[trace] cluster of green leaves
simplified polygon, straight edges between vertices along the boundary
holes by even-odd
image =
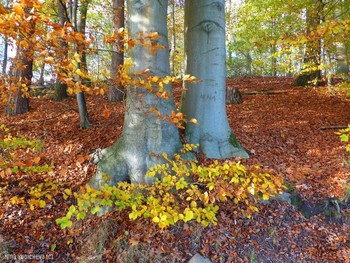
[[[347,152],[350,152],[350,145],[349,141],[350,133],[350,125],[348,125],[348,127],[344,129],[339,130],[339,131],[335,133],[340,136],[341,143],[342,142],[343,142],[347,143],[346,148],[345,146]]]
[[[0,125],[0,195],[3,200],[7,200],[11,205],[28,205],[31,211],[36,209],[34,208],[45,208],[47,201],[52,201],[53,197],[60,192],[63,192],[63,198],[68,198],[68,194],[64,192],[66,190],[59,190],[63,187],[58,182],[54,182],[50,177],[43,176],[53,171],[53,165],[45,163],[41,156],[43,149],[43,143],[39,140],[32,140],[22,137],[12,136],[9,129],[4,125]],[[43,182],[31,184],[29,181],[37,181],[32,178],[35,178]],[[17,185],[14,187],[11,185]]]
[[[53,166],[46,164],[39,164],[41,159],[40,155],[36,155],[43,150],[43,143],[38,140],[32,140],[22,137],[12,136],[9,130],[3,123],[0,127],[0,145],[1,149],[0,164],[0,176],[3,177],[6,175],[10,175],[13,173],[19,173],[21,172],[30,174],[37,173],[44,173],[52,171]]]
[[[186,222],[191,220],[195,220],[205,226],[217,223],[216,215],[222,202],[229,202],[232,207],[232,212],[237,216],[241,215],[250,218],[258,209],[256,205],[257,201],[262,199],[267,200],[284,189],[282,176],[265,172],[261,167],[254,166],[248,168],[239,163],[233,162],[220,163],[216,161],[207,166],[199,165],[197,161],[185,159],[186,152],[191,151],[199,145],[186,145],[182,150],[182,154],[176,154],[172,159],[163,153],[164,163],[151,167],[147,173],[147,177],[156,177],[153,185],[139,185],[122,182],[115,186],[104,185],[99,191],[87,186],[78,193],[73,193],[77,200],[77,206],[71,206],[66,215],[56,221],[62,228],[71,227],[74,217],[78,220],[84,219],[88,213],[95,214],[105,207],[114,207],[119,210],[128,209],[130,219],[135,220],[141,217],[150,219],[161,228],[165,228],[175,224],[180,221]]]

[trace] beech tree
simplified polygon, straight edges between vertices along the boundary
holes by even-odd
[[[190,122],[186,126],[186,136],[189,142],[193,144],[199,144],[200,150],[204,152],[208,158],[225,158],[234,156],[247,157],[249,156],[241,146],[232,132],[229,125],[226,112],[225,100],[226,84],[226,69],[225,60],[226,56],[225,41],[225,7],[224,0],[215,1],[207,0],[187,0],[185,3],[185,35],[186,73],[197,77],[199,81],[195,83],[187,83],[185,92],[183,96],[182,109],[188,119],[194,118],[199,122],[199,126]]]
[[[60,101],[68,97],[67,90],[67,84],[61,81],[59,76],[62,69],[58,69],[57,72],[57,78],[55,86],[54,100]],[[67,10],[65,4],[60,0],[56,0],[56,1],[58,16],[59,23],[62,28],[64,28],[66,23],[69,21],[68,16]],[[59,41],[59,48],[57,48],[57,52],[60,54],[58,58],[59,59],[61,63],[68,58],[68,45],[67,40],[66,42],[64,38],[60,38]]]
[[[15,115],[25,113],[29,111],[29,101],[28,92],[31,85],[31,81],[33,74],[33,62],[34,52],[33,45],[34,45],[32,37],[33,37],[35,30],[35,16],[31,12],[33,5],[33,1],[27,1],[25,6],[21,11],[16,11],[22,14],[22,30],[18,33],[16,57],[12,66],[12,74],[14,75],[12,79],[11,87],[9,91],[8,105],[6,110],[9,115]]]
[[[306,7],[306,32],[307,42],[305,47],[305,51],[303,61],[303,69],[295,81],[295,85],[305,86],[312,82],[316,84],[320,81],[321,75],[321,46],[322,36],[318,32],[319,27],[321,22],[324,4],[322,0],[311,0],[311,4]]]
[[[109,86],[109,92],[108,97],[109,101],[118,101],[124,99],[124,92],[123,88],[120,84],[119,78],[119,74],[118,72],[119,66],[123,65],[124,61],[124,56],[123,47],[124,43],[119,39],[115,44],[114,42],[113,46],[111,61],[111,66],[110,70],[111,78],[112,83]],[[118,30],[124,27],[125,21],[124,16],[124,0],[112,0],[113,16],[113,34],[117,35]]]
[[[123,132],[121,137],[115,144],[108,148],[101,151],[100,155],[96,157],[96,161],[99,161],[97,172],[90,182],[91,187],[98,188],[105,183],[113,185],[120,181],[130,181],[134,183],[151,183],[152,179],[145,177],[146,171],[151,167],[158,163],[162,162],[162,153],[167,153],[170,157],[181,148],[181,143],[179,137],[178,131],[174,124],[163,120],[156,113],[150,110],[155,108],[163,116],[170,115],[172,111],[175,111],[175,106],[172,94],[172,89],[170,85],[165,85],[165,90],[169,95],[169,99],[161,98],[154,93],[149,91],[145,87],[134,85],[130,85],[126,87],[127,93]],[[150,76],[163,77],[170,75],[167,26],[167,10],[168,0],[150,1],[127,0],[127,9],[128,33],[132,39],[137,39],[141,35],[146,36],[156,31],[160,37],[156,40],[152,39],[153,45],[162,45],[164,48],[153,50],[146,46],[139,44],[128,50],[128,56],[132,61],[132,66],[129,73],[131,77],[136,78],[139,72],[147,72]]]

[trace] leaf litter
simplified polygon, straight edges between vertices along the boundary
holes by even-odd
[[[184,262],[198,252],[216,262],[350,262],[350,211],[346,195],[349,185],[349,168],[346,161],[349,157],[332,126],[346,126],[350,121],[350,103],[344,96],[327,94],[323,88],[305,88],[292,86],[293,78],[232,78],[227,80],[227,88],[237,88],[242,92],[244,103],[237,105],[227,105],[227,112],[230,124],[237,138],[250,154],[251,158],[240,160],[245,165],[260,164],[283,174],[288,186],[305,200],[315,202],[334,199],[346,200],[337,218],[341,220],[328,220],[322,213],[307,219],[296,207],[285,202],[276,201],[268,204],[258,204],[260,212],[248,220],[235,216],[229,203],[221,204],[218,216],[218,225],[205,228],[193,222],[177,225],[161,231],[152,223],[142,218],[132,222],[124,212],[112,212],[100,218],[92,217],[77,223],[73,229],[61,230],[55,222],[56,218],[63,216],[75,199],[71,196],[55,195],[45,207],[31,210],[26,206],[10,205],[4,198],[0,199],[0,258],[10,261],[14,256],[27,255],[27,262],[40,262],[29,255],[46,255],[44,262],[79,262],[89,254],[86,244],[87,237],[91,237],[102,222],[111,222],[108,230],[109,236],[104,249],[99,254],[105,262]],[[87,96],[89,114],[94,124],[91,129],[80,130],[76,103],[73,97],[61,102],[52,101],[48,95],[41,98],[31,98],[31,111],[25,115],[11,117],[1,114],[0,121],[11,129],[12,134],[42,140],[46,148],[38,161],[53,163],[55,168],[48,178],[74,190],[86,184],[96,170],[86,156],[99,149],[109,146],[121,136],[123,124],[124,103],[120,102],[107,103],[106,98]],[[24,194],[18,186],[18,179],[30,185],[42,183],[44,179],[39,176],[17,178],[8,194],[13,196]],[[180,99],[181,87],[175,86],[175,98]],[[202,163],[210,162],[204,155],[200,157]],[[12,253],[12,257],[6,256],[7,251]]]

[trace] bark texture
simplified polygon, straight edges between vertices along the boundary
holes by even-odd
[[[112,56],[110,72],[111,76],[111,83],[109,86],[109,92],[108,97],[109,101],[120,101],[124,99],[125,91],[124,89],[118,80],[119,74],[118,70],[120,65],[123,65],[124,61],[123,43],[120,39],[118,42],[113,45],[113,49]],[[124,0],[112,0],[113,16],[113,30],[117,35],[118,30],[124,27],[124,20],[125,22],[124,13]]]
[[[313,5],[310,5],[306,11],[306,33],[308,38],[308,42],[306,44],[304,57],[303,62],[303,71],[296,79],[294,83],[297,86],[305,86],[309,85],[313,82],[317,86],[321,78],[321,71],[320,67],[321,63],[321,37],[320,37],[312,33],[318,30],[316,29],[320,26],[323,10],[323,4],[322,0],[313,0]]]
[[[57,79],[54,88],[55,91],[54,96],[54,100],[59,101],[60,101],[68,97],[67,90],[67,84],[65,83],[60,81],[61,75],[61,73],[66,73],[64,72],[60,72],[64,69],[58,69],[57,75]],[[64,27],[66,23],[69,20],[67,16],[68,14],[66,4],[61,0],[57,0],[59,23],[61,27]],[[60,48],[56,51],[60,53],[59,54],[58,59],[62,62],[68,58],[68,43],[62,38],[60,38],[59,41]]]
[[[124,120],[124,126],[121,138],[113,145],[109,148],[102,150],[101,155],[97,157],[95,161],[99,161],[97,173],[90,182],[91,187],[98,188],[105,183],[113,185],[120,181],[130,181],[134,183],[152,183],[153,179],[145,177],[146,172],[150,167],[162,162],[161,154],[164,152],[171,156],[181,148],[181,144],[177,128],[171,123],[162,121],[159,117],[146,111],[151,107],[155,107],[164,115],[170,114],[175,108],[171,86],[165,87],[171,95],[169,100],[161,99],[148,91],[143,87],[127,86],[126,110]],[[148,48],[141,45],[136,46],[129,51],[128,57],[132,58],[134,66],[130,74],[148,69],[150,75],[161,76],[165,76],[169,74],[169,62],[167,28],[167,0],[150,1],[128,0],[127,4],[128,10],[128,30],[132,38],[137,39],[139,32],[143,32],[144,36],[151,32],[157,32],[160,36],[157,42],[166,48],[157,50],[156,54],[152,54]]]
[[[13,69],[16,81],[19,81],[23,86],[17,87],[17,90],[11,90],[9,94],[9,98],[7,108],[6,110],[8,115],[16,115],[25,113],[29,111],[29,103],[28,90],[30,89],[32,76],[33,76],[33,44],[31,39],[34,34],[35,30],[35,22],[29,18],[26,22],[28,23],[28,27],[22,33],[19,37],[21,41],[17,42],[25,41],[27,45],[17,45],[17,51],[14,66],[13,64]],[[25,17],[30,17],[30,7],[24,7]],[[28,91],[23,92],[24,87]]]
[[[199,144],[202,151],[210,158],[226,158],[235,156],[248,157],[246,151],[242,148],[232,132],[228,123],[225,103],[226,77],[226,60],[225,37],[225,7],[224,0],[187,0],[185,3],[185,41],[186,67],[186,73],[197,77],[199,81],[195,83],[185,83],[187,90],[183,96],[182,107],[183,111],[188,119],[196,118],[200,125],[189,123],[186,127],[186,136],[189,142],[195,144]]]

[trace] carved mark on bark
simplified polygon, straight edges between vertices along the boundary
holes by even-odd
[[[146,4],[146,1],[144,0],[135,0],[133,5],[135,9],[135,10],[139,11],[145,8]]]
[[[214,100],[217,98],[213,95],[207,94],[200,94],[200,98],[204,100]]]
[[[220,13],[224,8],[224,4],[219,1],[215,1],[210,4],[213,8],[214,7],[217,8]]]

